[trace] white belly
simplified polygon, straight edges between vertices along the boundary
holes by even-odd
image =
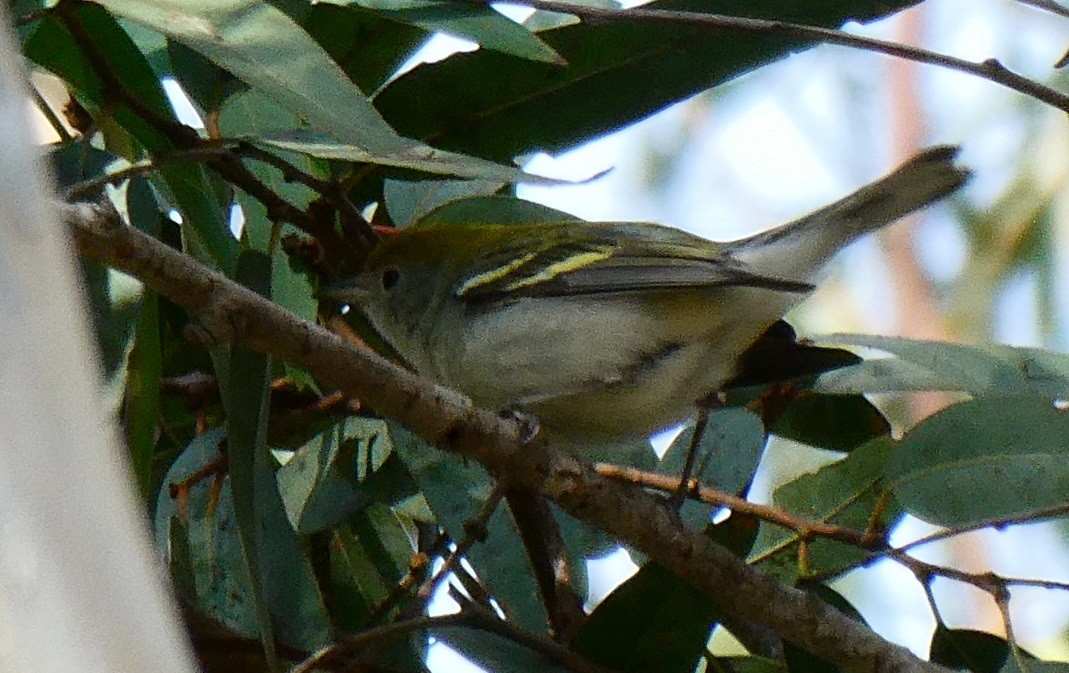
[[[463,339],[434,350],[441,355],[426,373],[472,397],[480,405],[498,409],[513,408],[530,412],[560,435],[587,440],[645,436],[690,416],[697,401],[717,390],[734,372],[735,360],[765,328],[790,308],[783,294],[749,288],[717,289],[674,300],[669,311],[650,295],[602,297],[524,298],[473,317]]]

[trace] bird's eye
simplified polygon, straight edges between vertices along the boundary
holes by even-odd
[[[384,290],[390,290],[397,285],[400,279],[400,274],[398,269],[392,265],[383,269],[381,276],[381,283]]]

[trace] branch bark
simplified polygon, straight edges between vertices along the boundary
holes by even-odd
[[[214,338],[271,354],[307,368],[319,379],[373,405],[380,413],[400,420],[431,444],[475,460],[504,483],[537,489],[574,516],[610,532],[674,572],[717,601],[725,613],[767,625],[785,639],[825,659],[857,673],[951,673],[949,669],[922,660],[807,593],[788,586],[744,562],[697,531],[688,529],[660,500],[638,489],[598,476],[593,464],[542,442],[539,437],[526,441],[523,423],[474,406],[466,397],[422,380],[369,351],[357,349],[325,329],[305,321],[160,242],[121,224],[113,213],[95,205],[79,204],[64,207],[63,214],[80,252],[91,260],[127,272],[184,307]]]

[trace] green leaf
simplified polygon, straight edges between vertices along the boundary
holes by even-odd
[[[865,531],[875,510],[882,505],[881,523],[886,526],[895,521],[900,513],[892,501],[886,504],[883,497],[887,488],[884,478],[885,466],[895,450],[895,443],[887,438],[878,438],[856,449],[843,459],[800,477],[775,490],[772,505],[809,520],[838,524],[859,531]],[[799,537],[795,532],[762,521],[754,548],[749,557],[750,563],[758,563],[790,584],[809,574],[830,573],[863,561],[869,553],[852,545],[824,538],[813,538],[807,545],[806,568],[799,568]]]
[[[409,562],[417,550],[397,515],[386,505],[373,504],[332,533],[330,548],[331,588],[331,615],[341,632],[356,632],[368,628],[370,619],[376,615],[379,605],[388,598],[408,572]],[[426,639],[422,632],[416,631],[406,637],[392,640],[377,649],[370,659],[387,670],[424,671]],[[387,621],[397,610],[379,617]]]
[[[334,0],[340,4],[354,3],[394,20],[417,26],[428,32],[440,32],[474,42],[485,48],[522,58],[564,66],[564,60],[552,49],[527,28],[509,19],[488,6],[436,0]]]
[[[692,671],[705,647],[718,613],[711,599],[696,593],[694,587],[653,562],[646,564],[631,578],[619,586],[600,603],[580,629],[572,645],[581,654],[611,669],[626,673],[638,672],[667,673]]]
[[[148,500],[153,484],[153,461],[160,419],[160,386],[162,374],[162,360],[159,317],[159,297],[154,291],[146,291],[143,297],[141,311],[129,359],[125,404],[123,416],[126,439],[131,459],[131,465],[142,495]]]
[[[1063,503],[1069,488],[1069,415],[1052,404],[1050,398],[1031,395],[1017,395],[980,398],[951,406],[931,416],[906,434],[898,444],[886,468],[886,479],[897,500],[910,513],[929,522],[950,526],[965,525],[995,517],[1002,517]]]
[[[490,195],[502,188],[506,183],[498,181],[469,180],[465,181],[449,180],[411,180],[385,179],[383,194],[387,211],[392,222],[399,227],[407,226],[423,217],[436,208],[443,205],[462,198]]]
[[[454,541],[465,539],[466,522],[474,521],[493,488],[492,480],[481,468],[454,455],[435,449],[399,425],[390,422],[390,432],[394,447],[418,483],[439,524]],[[471,547],[467,557],[480,579],[484,582],[509,616],[528,629],[543,630],[546,623],[546,616],[526,553],[512,518],[504,507],[500,506],[486,524],[487,535],[484,541]]]
[[[196,51],[177,41],[167,39],[167,50],[174,69],[173,75],[181,85],[183,90],[199,107],[202,113],[218,110],[228,96],[244,86],[239,80]]]
[[[116,103],[90,64],[90,60],[65,26],[49,15],[41,19],[23,44],[24,54],[69,83],[77,101],[89,111],[103,130],[109,150],[131,161],[141,159],[141,151],[165,154],[176,149],[173,143],[128,107]],[[227,273],[232,273],[238,247],[227,227],[226,212],[215,197],[214,183],[201,165],[172,163],[161,166],[150,180],[182,215],[182,244],[185,251]],[[164,119],[175,121],[174,114],[155,72],[127,34],[111,16],[96,5],[83,3],[72,6],[75,15],[84,25],[105,60],[110,71],[132,95]]]
[[[462,654],[484,670],[496,673],[571,673],[576,669],[550,659],[546,654],[529,648],[509,638],[495,634],[483,629],[461,626],[433,627],[431,634]]]
[[[824,373],[814,387],[819,391],[837,393],[869,393],[925,390],[958,391],[977,395],[1019,393],[1028,392],[1055,396],[1069,394],[1069,356],[1036,349],[991,344],[985,345],[970,345],[866,335],[832,335],[818,338],[821,342],[872,348],[892,354],[892,358],[868,359],[857,365]]]
[[[862,395],[834,395],[802,392],[776,417],[771,431],[776,435],[813,446],[835,451],[848,452],[875,438],[889,436],[891,432],[890,424],[880,411]]]
[[[274,461],[266,443],[271,369],[269,357],[235,346],[229,356],[228,385],[224,389],[223,399],[226,410],[228,461],[236,520],[256,602],[259,633],[269,660],[274,658],[274,635],[287,644],[311,650],[330,641],[331,629],[311,566],[287,517],[273,469]],[[238,260],[238,279],[263,296],[270,295],[270,259],[259,253],[246,250]]]
[[[750,411],[739,407],[711,410],[703,433],[697,447],[692,477],[699,479],[702,484],[734,495],[744,490],[755,472],[765,445],[765,433],[760,419]],[[665,453],[656,471],[661,474],[680,477],[692,444],[695,428],[690,422]],[[681,514],[687,523],[694,526],[701,526],[709,523],[714,507],[700,502],[688,501],[683,504]]]
[[[1010,645],[1005,639],[989,633],[966,629],[949,629],[941,624],[937,624],[930,643],[929,660],[952,669],[967,669],[975,673],[996,673],[1003,668],[1010,653]]]
[[[245,139],[258,146],[296,152],[325,159],[373,164],[391,168],[410,170],[432,175],[443,175],[462,179],[549,185],[567,184],[567,181],[557,180],[527,173],[515,167],[461,154],[439,150],[411,141],[385,148],[377,148],[340,142],[325,134],[306,131],[295,131],[267,136],[250,136]]]
[[[418,221],[422,224],[454,224],[487,223],[510,224],[549,223],[567,221],[580,221],[576,216],[537,203],[510,196],[485,196],[466,198],[448,202],[434,209]]]
[[[372,150],[395,150],[404,143],[375,110],[360,90],[317,43],[287,15],[269,3],[253,0],[97,0],[105,7],[117,14],[151,28],[197,51],[217,65],[286,106],[313,127],[336,138]]]
[[[427,31],[351,4],[340,6],[321,2],[312,5],[302,23],[306,31],[327,51],[330,56],[362,90],[371,93],[376,91],[432,36]]]
[[[222,475],[208,475],[191,486],[183,507],[171,496],[170,489],[219,458],[224,435],[222,429],[214,429],[195,438],[177,458],[165,476],[155,510],[156,539],[161,545],[173,541],[163,549],[168,554],[172,573],[190,593],[183,593],[183,597],[200,611],[211,616],[233,631],[250,638],[258,634],[255,603],[246,570],[229,487],[218,489],[216,482]]]
[[[336,425],[299,448],[296,452],[277,473],[279,489],[288,519],[298,533],[305,534],[327,529],[342,521],[370,501],[356,489],[344,473],[352,461],[352,457],[340,454],[343,441],[343,426]]]
[[[583,23],[540,32],[539,37],[569,63],[564,68],[524,60],[489,50],[455,55],[441,62],[422,65],[389,84],[376,98],[376,106],[400,133],[448,149],[502,161],[535,151],[557,152],[624,126],[680,100],[809,45],[805,42],[676,24],[609,20]],[[917,0],[862,0],[815,3],[785,3],[780,0],[679,0],[650,3],[643,8],[685,10],[801,22],[816,26],[837,27],[849,20],[866,21],[914,4]]]

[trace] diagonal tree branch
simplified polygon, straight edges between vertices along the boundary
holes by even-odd
[[[608,20],[650,23],[672,23],[723,30],[735,30],[775,37],[819,42],[879,53],[968,73],[1026,95],[1065,112],[1069,112],[1069,95],[1015,73],[993,58],[976,62],[894,42],[852,34],[845,31],[780,21],[722,15],[702,12],[653,9],[638,7],[624,9],[581,5],[559,0],[508,0],[508,4],[519,5],[535,9],[569,14],[587,20],[604,21]],[[1052,3],[1041,0],[1020,0],[1051,10]],[[462,0],[473,4],[490,5],[498,0]]]
[[[474,407],[466,397],[426,382],[371,352],[354,348],[327,330],[307,322],[136,229],[122,225],[115,214],[96,205],[66,205],[62,212],[80,252],[87,258],[131,274],[185,308],[201,326],[200,334],[270,354],[307,368],[321,380],[373,405],[381,413],[402,421],[431,444],[478,461],[499,480],[540,491],[572,515],[616,535],[715,599],[725,613],[769,626],[781,636],[820,657],[857,673],[949,673],[949,669],[921,660],[904,648],[889,642],[812,595],[788,586],[750,566],[698,531],[688,529],[660,500],[641,490],[600,477],[592,464],[546,444],[538,437],[525,442],[526,429],[514,419]]]

